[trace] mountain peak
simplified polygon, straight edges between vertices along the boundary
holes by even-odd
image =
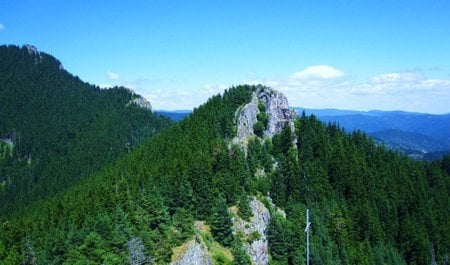
[[[36,46],[28,44],[27,44],[22,47],[28,50],[29,55],[36,55],[40,56],[40,53]]]
[[[152,110],[152,106],[150,102],[145,98],[143,96],[139,95],[135,94],[137,95],[127,104],[135,104],[140,107],[147,110]]]
[[[258,86],[256,90],[253,92],[251,101],[237,110],[237,142],[245,143],[248,137],[257,136],[266,136],[271,138],[278,133],[288,124],[294,132],[294,120],[296,116],[295,112],[289,108],[288,100],[285,95],[278,91],[268,87],[262,86]]]

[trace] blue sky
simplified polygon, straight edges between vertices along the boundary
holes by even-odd
[[[376,109],[442,113],[450,113],[450,1],[357,1],[236,1],[232,0],[224,1],[68,1],[30,0],[14,1],[0,0],[0,44],[33,44],[40,50],[51,54],[59,59],[67,70],[88,82],[102,86],[125,85],[150,100],[155,109],[189,109],[205,102],[208,97],[230,86],[245,83],[262,83],[286,93],[291,106],[314,108],[334,108],[364,110]]]

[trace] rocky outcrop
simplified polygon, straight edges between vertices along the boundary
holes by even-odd
[[[171,263],[171,265],[212,265],[212,259],[208,251],[206,246],[200,238],[196,237],[179,247],[177,250],[179,253],[178,254]]]
[[[130,261],[130,265],[137,265],[152,264],[153,262],[154,261],[150,257],[146,257],[144,251],[145,253],[145,248],[143,244],[142,239],[138,237],[133,237],[127,242],[128,248],[130,255],[129,259]]]
[[[270,213],[263,203],[253,197],[250,201],[250,205],[253,215],[249,222],[237,217],[233,217],[233,221],[234,233],[244,235],[243,245],[247,253],[250,257],[253,265],[267,265],[269,262],[268,245],[267,234],[270,221]]]
[[[296,116],[295,112],[289,108],[289,105],[286,96],[280,92],[267,88],[265,88],[258,92],[258,98],[266,107],[266,112],[269,118],[268,120],[268,124],[265,131],[265,135],[269,136],[270,138],[274,135],[280,132],[286,125],[290,126],[292,131],[294,131],[294,120]]]
[[[129,104],[135,104],[140,107],[151,111],[152,110],[152,106],[151,103],[141,96],[137,96],[137,97],[130,101]]]
[[[46,54],[43,52],[41,53],[36,46],[28,44],[21,46],[27,51],[28,55],[34,57],[34,62],[36,65],[42,63],[45,57],[46,58],[51,58],[51,60],[54,60],[57,65],[59,70],[61,71],[65,69],[64,68],[61,62],[55,58]]]
[[[238,139],[242,140],[249,136],[254,136],[253,127],[254,125],[257,121],[257,114],[260,112],[258,108],[258,99],[256,93],[253,93],[252,99],[251,102],[242,107],[238,112],[239,113],[237,119],[237,135]]]
[[[24,45],[24,46],[27,50],[28,54],[31,55],[40,56],[40,53],[36,47],[32,45],[26,44],[28,45]]]
[[[237,111],[237,136],[234,142],[237,143],[246,143],[246,140],[250,137],[255,136],[253,129],[254,125],[258,121],[257,117],[259,112],[258,104],[260,103],[264,104],[266,111],[265,109],[268,119],[267,125],[264,131],[264,135],[271,138],[282,130],[286,125],[290,126],[292,131],[294,131],[294,121],[296,114],[293,110],[289,109],[289,105],[286,97],[281,93],[268,87],[258,86],[258,87],[252,96],[252,100]]]
[[[38,49],[34,46],[28,44],[23,46],[27,51],[29,55],[34,57],[35,63],[36,64],[41,63],[42,61],[42,56]]]

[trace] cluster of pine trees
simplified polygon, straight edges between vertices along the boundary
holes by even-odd
[[[281,264],[300,264],[304,261],[305,235],[303,230],[305,222],[305,210],[308,206],[312,212],[311,258],[312,264],[430,264],[433,258],[439,264],[448,264],[449,246],[449,204],[448,195],[450,180],[445,168],[445,161],[432,163],[415,161],[374,144],[373,140],[360,132],[347,133],[334,124],[324,125],[313,116],[308,117],[303,114],[296,122],[296,130],[293,135],[287,126],[282,133],[273,139],[274,147],[273,154],[279,162],[277,170],[272,172],[269,191],[276,205],[286,210],[287,219],[277,216],[273,218],[270,228],[269,241],[272,257]],[[293,136],[297,137],[297,146],[289,146]]]
[[[85,264],[122,264],[128,262],[130,255],[130,242],[139,242],[142,253],[160,265],[170,262],[172,248],[181,244],[193,234],[193,220],[207,220],[209,224],[214,224],[215,217],[229,222],[229,215],[225,218],[215,213],[224,210],[223,203],[235,205],[240,195],[244,193],[250,176],[247,167],[244,152],[236,147],[229,149],[227,139],[231,139],[235,130],[233,122],[235,110],[250,99],[253,87],[242,86],[225,92],[223,96],[214,96],[203,106],[195,110],[191,116],[136,148],[113,165],[105,167],[99,174],[94,175],[75,185],[66,192],[33,206],[20,214],[3,222],[0,229],[0,260],[5,260],[6,264],[36,261],[45,264],[73,264],[77,258]],[[230,246],[234,239],[228,234],[223,241],[214,231],[213,236],[224,245]],[[221,230],[222,222],[216,222],[216,229]]]
[[[266,201],[272,215],[268,233],[271,264],[303,264],[305,260],[305,212],[308,207],[312,214],[311,241],[311,264],[429,264],[434,257],[440,264],[448,264],[449,254],[449,157],[440,163],[416,162],[377,145],[361,132],[347,133],[334,124],[324,125],[313,116],[302,115],[295,122],[295,132],[288,126],[279,134],[270,139],[252,138],[246,151],[230,142],[236,133],[235,113],[238,108],[250,101],[254,86],[238,86],[212,98],[179,123],[148,139],[113,163],[104,163],[100,171],[71,185],[66,192],[58,194],[1,221],[0,226],[0,260],[5,264],[125,264],[135,259],[158,264],[170,263],[173,248],[193,237],[195,220],[204,220],[210,226],[213,238],[225,247],[230,248],[234,258],[233,264],[250,264],[239,237],[232,234],[229,206],[238,205],[240,217],[249,219],[252,213],[248,208],[248,195],[270,196],[277,207],[285,210],[286,216],[281,215]],[[8,148],[0,146],[0,158],[8,157]],[[267,117],[261,116],[257,118],[263,124]],[[88,161],[80,154],[80,161]],[[100,132],[93,130],[93,136]]]

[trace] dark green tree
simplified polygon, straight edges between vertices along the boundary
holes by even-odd
[[[287,220],[280,216],[276,214],[271,218],[268,230],[268,237],[270,252],[274,260],[281,262],[283,264],[287,264],[291,249],[290,243],[291,239],[290,228]]]
[[[253,125],[253,130],[254,134],[260,137],[262,137],[264,133],[265,128],[262,122],[258,121]]]
[[[250,258],[247,254],[242,245],[242,243],[238,236],[234,238],[232,246],[231,251],[233,255],[233,265],[250,265],[252,264]]]
[[[250,221],[250,219],[253,215],[249,200],[247,195],[245,193],[240,197],[238,205],[239,210],[238,213],[241,218],[247,221]]]
[[[211,217],[211,230],[213,237],[225,247],[230,247],[233,241],[232,226],[231,217],[226,204],[225,199],[221,196],[217,196],[219,197],[215,200],[215,204],[213,208],[213,213]]]

